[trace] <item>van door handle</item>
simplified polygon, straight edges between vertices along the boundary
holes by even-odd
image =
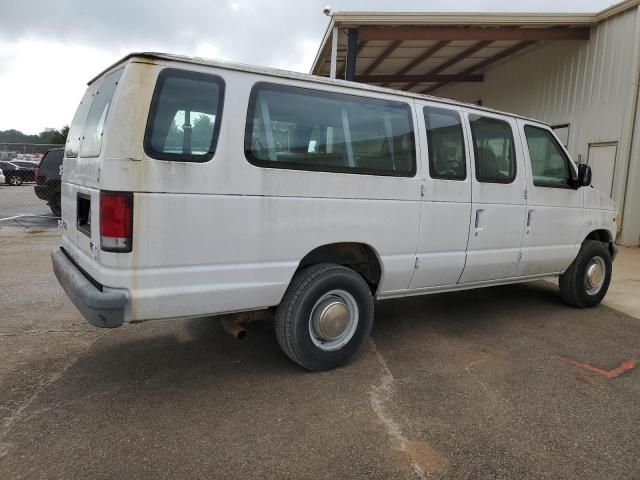
[[[527,216],[526,228],[526,232],[528,235],[531,231],[533,222],[534,213],[534,210],[529,210]]]
[[[483,227],[481,225],[481,215],[484,211],[484,209],[477,209],[476,211],[475,218],[475,222],[474,226],[475,230],[475,236],[478,236],[479,232],[483,231]]]

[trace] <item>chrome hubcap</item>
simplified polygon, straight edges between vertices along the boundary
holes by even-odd
[[[334,340],[344,333],[349,323],[350,314],[347,305],[338,297],[333,296],[327,298],[316,306],[313,317],[313,325],[316,335],[323,340]]]
[[[585,272],[585,287],[587,294],[594,295],[598,293],[602,287],[605,278],[606,268],[604,260],[601,257],[597,256],[591,259],[587,265]]]
[[[358,322],[358,307],[353,295],[343,290],[333,290],[322,296],[316,303],[311,312],[309,324],[309,330],[312,341],[319,348],[326,351],[336,350],[344,346],[353,336],[356,330]]]

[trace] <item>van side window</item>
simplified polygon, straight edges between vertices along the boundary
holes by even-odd
[[[564,152],[552,134],[548,131],[542,128],[526,125],[525,128],[525,134],[527,142],[533,175],[533,182],[535,186],[569,188],[571,178],[569,160]]]
[[[508,122],[498,119],[471,114],[469,118],[473,140],[476,171],[476,178],[479,182],[496,183],[512,183],[516,176],[516,162],[514,141],[511,127]]]
[[[224,82],[219,76],[175,69],[164,69],[159,75],[152,101],[144,139],[144,148],[147,155],[156,159],[189,162],[204,162],[211,159],[215,151],[221,120],[224,90]]]
[[[404,103],[275,84],[257,83],[251,93],[245,137],[245,154],[250,163],[263,167],[396,176],[415,176],[416,166],[413,127],[410,106]]]
[[[423,112],[426,126],[429,158],[429,169],[431,178],[437,179],[460,180],[466,179],[466,167],[464,138],[460,116],[458,112],[451,110],[433,107],[424,107]]]
[[[117,86],[124,69],[122,68],[104,77],[101,81],[93,96],[91,105],[84,126],[79,153],[81,157],[96,157],[100,155],[105,124],[110,105]]]

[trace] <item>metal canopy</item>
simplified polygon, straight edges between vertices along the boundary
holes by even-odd
[[[431,93],[452,82],[483,82],[485,70],[495,64],[512,58],[544,42],[584,42],[589,40],[591,27],[604,19],[634,6],[638,0],[629,0],[596,14],[447,14],[338,12],[333,14],[311,70],[312,75],[332,76],[332,64],[336,77],[418,93]]]

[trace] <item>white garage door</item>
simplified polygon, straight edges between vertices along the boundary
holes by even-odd
[[[588,162],[592,170],[592,185],[602,193],[611,197],[612,193],[614,171],[617,146],[617,142],[602,144],[593,144],[589,145]]]

